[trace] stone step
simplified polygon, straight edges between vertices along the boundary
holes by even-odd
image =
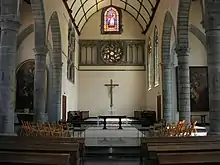
[[[106,146],[104,147],[95,146],[91,147],[86,147],[85,152],[85,158],[97,158],[108,159],[109,157],[120,158],[139,158],[140,156],[140,147],[116,147]]]

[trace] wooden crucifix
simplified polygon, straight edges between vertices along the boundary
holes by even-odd
[[[114,107],[113,106],[113,88],[117,86],[119,86],[119,84],[113,84],[113,80],[111,79],[110,78],[110,83],[109,84],[105,84],[105,86],[109,87],[110,103],[110,108]]]

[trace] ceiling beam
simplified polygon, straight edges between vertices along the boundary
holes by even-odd
[[[84,16],[87,22],[87,20],[86,13],[84,7],[84,3],[83,5],[82,0],[80,0],[80,1],[84,15]]]
[[[152,9],[152,13],[153,12],[150,18],[150,20],[146,27],[146,28],[143,33],[143,34],[147,34],[146,33],[148,30],[152,22],[155,15],[160,2],[160,0],[157,0],[156,4],[155,5]]]
[[[138,13],[138,10],[133,6],[131,4],[127,3],[128,6],[129,6],[133,9]],[[148,24],[148,22],[141,13],[139,14],[145,22],[146,24]],[[125,3],[127,1],[121,0],[121,2]],[[137,18],[134,16],[134,18]],[[135,20],[136,20],[136,19]]]
[[[99,1],[95,0],[96,4],[96,11],[98,11],[98,2]]]
[[[140,14],[141,9],[143,5],[143,0],[140,1],[140,6],[138,11],[136,19],[138,19],[138,18]]]
[[[77,0],[74,0],[70,8],[71,9],[72,9],[76,1]],[[68,1],[69,0],[67,0],[67,1]]]
[[[143,4],[143,1],[142,4],[143,9],[144,8],[150,18],[151,15],[149,11],[147,9]],[[141,0],[137,0],[140,4],[141,4]]]
[[[127,1],[129,0],[125,0],[125,6],[124,10],[128,9],[127,8]]]
[[[154,6],[151,2],[151,0],[148,0],[148,1],[151,6],[151,8],[154,8]]]
[[[69,7],[67,3],[67,0],[62,0],[66,9],[73,24],[75,29],[76,30],[78,35],[80,35],[80,32],[77,26],[76,25],[75,21],[72,15],[72,11]]]
[[[139,24],[143,30],[142,34],[146,34],[146,33],[150,26],[155,15],[157,9],[159,5],[160,0],[157,0],[155,6],[154,6],[150,0],[146,0],[148,1],[150,6],[151,6],[151,9],[147,9],[145,5],[143,4],[144,0],[135,0],[138,1],[140,4],[141,5],[137,8],[128,2],[128,0],[119,0],[125,4],[123,8],[120,8],[130,14]],[[76,1],[78,0],[74,0],[72,4],[69,6],[67,2],[69,1],[67,0],[63,0],[64,5],[74,26],[76,30],[78,35],[80,35],[80,33],[86,23],[94,13],[87,17],[87,13],[93,9],[95,6],[96,10],[95,13],[102,9],[101,7],[99,10],[98,4],[106,0],[99,0],[101,1],[95,0],[93,5],[86,11],[84,5],[90,0],[83,0],[85,1],[79,0],[81,4],[77,9],[77,10],[73,16],[73,14],[72,10],[76,4]],[[130,13],[127,8],[128,6],[138,13],[135,15]],[[79,17],[81,17],[77,23],[76,21],[76,16],[78,19],[78,16],[81,9],[83,11],[83,15]],[[144,28],[142,23],[138,21],[139,16],[140,17],[141,17],[146,25],[146,27]],[[142,14],[142,12],[146,12],[148,16],[146,19]],[[109,3],[110,7],[112,4],[112,0],[109,0],[110,4]],[[82,23],[84,17],[85,17],[85,21],[83,24]],[[81,26],[80,26],[81,24],[83,25]],[[80,29],[78,28],[81,27]]]

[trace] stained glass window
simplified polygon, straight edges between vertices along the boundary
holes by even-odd
[[[159,84],[159,59],[158,44],[158,31],[156,26],[155,25],[154,34],[154,86],[158,86]]]
[[[109,7],[108,7],[104,9],[103,8],[102,17],[102,29],[101,29],[103,34],[120,34],[122,30],[121,27],[121,13],[120,9],[119,9],[115,7],[111,6]]]
[[[148,51],[147,58],[147,65],[148,79],[148,89],[149,91],[152,87],[152,83],[151,85],[152,79],[151,80],[152,76],[151,67],[152,59],[151,61],[152,53],[152,49],[151,40],[149,37],[148,45],[148,49],[147,53]]]

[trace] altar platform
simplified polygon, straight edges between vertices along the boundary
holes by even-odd
[[[123,125],[126,126],[131,126],[132,121],[138,121],[133,119],[127,118],[122,118],[121,120]],[[85,121],[92,122],[96,122],[98,124],[104,122],[104,119],[102,118],[97,118],[99,117],[95,118],[90,118],[85,120]],[[112,119],[114,118],[108,118],[106,120],[108,125],[109,124],[117,124],[119,121],[120,120],[116,118]]]
[[[114,119],[108,118],[106,119],[107,123],[107,129],[103,129],[103,125],[102,123],[103,119],[93,118],[91,119],[86,119],[89,121],[93,121],[97,122],[97,125],[94,125],[89,127],[85,130],[86,144],[88,146],[140,146],[140,138],[143,137],[147,137],[148,133],[141,131],[137,130],[141,127],[142,128],[144,128],[139,125],[135,125],[129,124],[134,120],[127,118],[122,119],[122,128],[124,129],[118,129],[118,123],[119,119]],[[207,127],[196,126],[197,132],[191,135],[194,136],[207,136]],[[146,127],[143,129],[150,129],[150,127]]]
[[[88,162],[92,162],[95,164],[99,165],[99,161],[103,164],[102,160],[107,160],[114,164],[114,163],[132,165],[132,164],[137,165],[139,164],[140,154],[141,149],[140,147],[141,141],[141,137],[148,137],[147,133],[139,130],[140,125],[129,124],[134,120],[127,118],[122,119],[122,125],[123,129],[118,129],[118,123],[119,119],[112,119],[110,118],[106,119],[107,123],[107,129],[103,129],[103,119],[92,118],[86,120],[89,121],[97,122],[97,123],[87,127],[84,132],[86,149],[85,161],[85,165]],[[206,136],[207,132],[205,127],[196,126],[198,132],[192,136]],[[145,127],[144,129],[150,129]]]
[[[90,119],[85,120],[88,121],[93,121],[97,123],[98,124],[87,128],[85,131],[86,143],[87,146],[139,146],[140,144],[140,138],[143,134],[132,125],[130,123],[134,120],[127,118],[123,118],[121,119],[122,123],[122,128],[124,129],[118,129],[118,125],[119,119],[115,118],[116,119],[108,118],[106,119],[107,125],[107,129],[103,129],[103,124],[102,124],[104,120],[101,118],[92,118]]]

